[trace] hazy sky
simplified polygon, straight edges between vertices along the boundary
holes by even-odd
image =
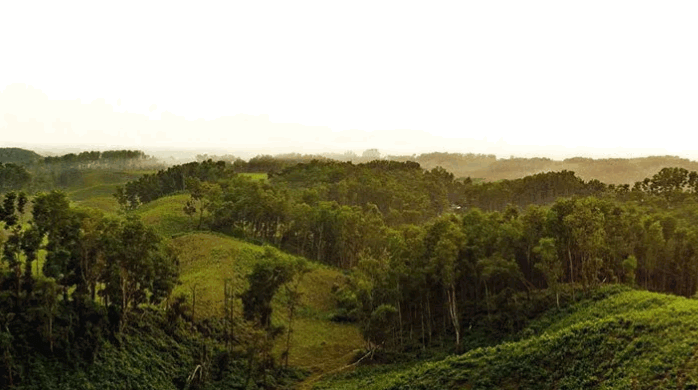
[[[294,150],[302,152],[356,150],[375,147],[387,152],[416,153],[428,150],[545,156],[674,154],[698,159],[698,1],[495,1],[414,2],[400,1],[324,1],[129,2],[41,2],[5,1],[0,4],[0,143],[7,145],[83,145],[145,147]]]

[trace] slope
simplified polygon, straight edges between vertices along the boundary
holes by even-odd
[[[119,207],[117,202],[113,195],[116,191],[116,187],[130,181],[135,180],[144,174],[153,172],[148,170],[138,171],[102,170],[85,170],[82,174],[80,184],[74,187],[65,189],[66,193],[70,199],[80,206],[98,209],[106,213],[116,213]]]
[[[140,206],[136,212],[146,224],[152,226],[164,237],[169,238],[179,252],[181,285],[176,288],[174,295],[181,294],[186,295],[190,304],[196,291],[195,316],[200,319],[222,316],[225,279],[231,279],[236,293],[242,293],[247,287],[246,277],[263,252],[262,247],[220,234],[202,231],[193,231],[196,223],[183,213],[183,209],[189,194],[177,194],[158,199]],[[289,364],[302,367],[315,372],[325,372],[347,364],[357,348],[362,348],[363,340],[357,328],[352,325],[335,323],[329,320],[334,308],[331,291],[335,284],[342,283],[343,277],[341,272],[318,264],[311,263],[312,270],[304,276],[299,287],[303,299],[294,322]],[[117,206],[110,192],[120,181],[116,174],[113,178],[103,178],[102,184],[90,183],[95,185],[70,192],[69,197],[79,205],[98,208],[108,213],[117,212]],[[274,322],[283,325],[287,324],[278,298],[274,305]],[[282,345],[281,338],[275,349],[276,356],[281,355]],[[242,308],[239,298],[236,302],[236,310],[241,314]]]
[[[219,234],[203,232],[195,232],[174,237],[172,242],[178,248],[180,263],[180,277],[182,284],[176,288],[174,294],[184,294],[190,303],[196,293],[195,316],[199,319],[217,316],[222,317],[224,297],[224,286],[226,278],[232,281],[235,294],[242,293],[247,287],[246,278],[255,262],[263,255],[263,247],[241,241]],[[293,328],[293,334],[289,361],[291,365],[298,366],[315,371],[324,371],[329,361],[329,366],[345,364],[354,351],[362,346],[362,339],[356,327],[350,325],[334,323],[328,320],[333,308],[331,289],[335,283],[341,283],[342,276],[339,271],[317,264],[311,264],[311,271],[303,277],[299,288],[302,294],[301,303]],[[287,323],[279,298],[274,300],[274,322],[283,326]],[[234,309],[239,316],[243,309],[239,298],[234,305]],[[282,341],[280,338],[275,349],[277,356],[281,353]]]
[[[520,334],[519,340],[487,348],[480,348],[436,362],[424,363],[411,368],[382,371],[365,369],[333,378],[321,384],[316,388],[369,389],[454,389],[458,388],[479,389],[501,388],[506,389],[651,389],[663,388],[682,389],[696,388],[698,381],[698,301],[672,296],[613,287],[600,290],[593,297],[561,311],[553,310],[532,324]]]
[[[0,163],[13,163],[23,165],[30,164],[38,161],[42,159],[42,156],[33,151],[19,148],[0,148]]]

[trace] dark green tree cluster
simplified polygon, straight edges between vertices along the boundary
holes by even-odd
[[[20,148],[0,148],[0,163],[12,163],[22,165],[28,165],[37,162],[42,159],[42,156],[33,151],[28,150]]]
[[[202,181],[215,181],[228,177],[232,175],[232,171],[226,168],[226,164],[222,161],[214,162],[211,159],[203,162],[193,162],[168,168],[165,170],[161,170],[154,174],[149,174],[142,176],[139,180],[130,182],[122,187],[118,187],[115,196],[122,207],[129,208],[135,208],[140,204],[152,201],[161,197],[186,190],[187,178],[196,178]]]
[[[32,179],[32,176],[23,166],[12,163],[8,163],[4,164],[0,163],[0,193],[19,190],[27,188],[30,184]]]
[[[162,248],[156,235],[135,218],[111,219],[90,211],[82,211],[71,208],[65,194],[55,191],[37,194],[31,201],[23,194],[6,193],[0,211],[2,242],[2,260],[0,268],[0,347],[3,353],[0,362],[0,387],[8,387],[23,381],[24,370],[37,354],[75,361],[89,361],[102,343],[125,329],[132,320],[132,313],[143,303],[158,303],[168,296],[177,280],[176,258],[172,252]],[[26,211],[31,204],[31,215]]]
[[[511,205],[502,212],[483,212],[476,208],[461,215],[446,214],[423,226],[404,225],[392,230],[386,242],[384,255],[362,256],[347,288],[337,292],[341,318],[359,321],[370,345],[398,347],[413,344],[428,345],[445,337],[455,340],[455,349],[459,350],[462,334],[475,324],[487,324],[487,328],[505,333],[520,327],[525,319],[522,309],[533,292],[545,288],[555,296],[558,306],[561,293],[569,300],[579,291],[610,283],[623,283],[651,290],[692,297],[698,289],[698,230],[692,222],[698,210],[696,202],[671,210],[595,197],[561,198],[547,207],[532,205],[522,211]]]
[[[420,223],[441,213],[450,207],[449,194],[456,190],[453,175],[441,168],[425,171],[417,163],[380,160],[359,164],[315,160],[306,164],[298,164],[269,177],[273,184],[286,184],[289,188],[303,191],[302,197],[311,206],[314,200],[333,201],[341,205],[362,207],[371,204],[376,206],[390,224],[409,223]]]
[[[70,165],[77,167],[85,168],[99,164],[104,164],[111,165],[117,162],[136,162],[147,159],[146,155],[143,151],[135,150],[114,150],[110,151],[86,151],[78,153],[71,153],[60,156],[48,156],[43,158],[43,164],[48,165],[59,164]]]
[[[234,159],[233,166],[235,172],[258,173],[277,173],[286,168],[302,163],[308,163],[313,160],[321,160],[325,161],[329,158],[317,155],[307,155],[295,153],[287,153],[289,154],[269,155],[259,155],[252,158],[247,161],[240,159]]]
[[[575,176],[574,172],[567,171],[541,173],[514,180],[506,180],[476,184],[467,179],[456,196],[456,202],[460,205],[466,207],[476,207],[489,211],[502,211],[507,205],[512,204],[522,207],[532,204],[542,205],[551,203],[560,197],[601,195],[607,190],[607,186],[597,180],[586,182]]]
[[[642,192],[642,193],[663,198],[669,201],[677,201],[685,199],[689,195],[698,195],[698,173],[682,168],[672,167],[674,168],[664,168],[659,172],[651,177],[635,183],[632,189],[633,192]],[[618,191],[627,191],[628,186],[621,186]]]

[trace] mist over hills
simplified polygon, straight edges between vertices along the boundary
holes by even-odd
[[[678,167],[693,171],[698,170],[698,162],[676,156],[654,156],[630,158],[611,158],[599,159],[580,157],[557,160],[545,157],[520,157],[500,158],[492,154],[458,153],[435,152],[409,155],[382,155],[380,150],[368,149],[359,154],[354,152],[305,154],[301,153],[253,153],[241,150],[209,149],[143,149],[146,154],[158,160],[165,166],[209,159],[231,162],[237,159],[248,161],[256,156],[266,155],[288,163],[305,162],[315,159],[329,159],[359,163],[379,159],[398,161],[414,161],[429,170],[439,166],[454,174],[456,178],[468,177],[487,181],[510,180],[540,173],[566,170],[575,172],[578,177],[585,180],[595,179],[608,184],[632,184],[652,175],[665,167]],[[31,150],[19,148],[0,148],[0,163],[31,164],[46,156],[58,156],[70,153],[77,153],[103,148],[85,149],[73,147],[49,149],[39,148]]]
[[[686,151],[668,150],[660,143],[653,143],[651,148],[630,147],[631,143],[626,147],[611,147],[599,142],[590,147],[589,140],[577,143],[577,147],[554,145],[559,141],[548,139],[535,143],[535,138],[531,138],[526,145],[511,144],[505,137],[480,129],[466,129],[446,135],[437,128],[426,131],[419,129],[347,129],[339,131],[330,127],[313,124],[281,123],[266,115],[233,114],[211,119],[191,119],[159,107],[155,103],[139,112],[130,111],[120,99],[109,101],[105,99],[83,100],[62,100],[52,99],[39,89],[23,84],[12,84],[0,91],[0,130],[3,145],[35,150],[47,155],[58,150],[73,152],[77,150],[140,149],[163,159],[171,157],[180,162],[201,153],[216,154],[233,154],[244,159],[260,154],[294,153],[313,154],[357,152],[377,147],[384,155],[410,155],[433,152],[491,154],[501,158],[513,156],[526,157],[547,157],[559,160],[580,156],[598,158],[621,158],[655,155],[676,155],[694,159],[698,156]],[[178,150],[176,154],[166,154],[165,151]]]

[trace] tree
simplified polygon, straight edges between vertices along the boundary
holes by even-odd
[[[304,275],[310,271],[307,261],[304,259],[300,258],[292,264],[294,277],[293,276],[291,281],[283,285],[285,296],[285,307],[287,311],[288,322],[285,345],[285,349],[282,355],[285,361],[284,364],[287,368],[290,354],[291,338],[293,331],[293,324],[296,311],[301,302],[302,293],[300,291],[300,284]]]
[[[573,212],[565,217],[564,222],[569,226],[574,241],[581,257],[582,280],[585,288],[597,282],[598,274],[602,264],[599,255],[605,244],[604,217],[597,199],[593,198],[585,198],[576,202],[573,209]]]
[[[635,286],[635,272],[637,268],[637,260],[634,255],[630,255],[624,260],[623,260],[622,264],[624,272],[624,282],[630,286]]]
[[[245,320],[253,326],[249,333],[251,337],[251,341],[248,346],[249,371],[247,381],[251,379],[256,354],[261,353],[264,360],[273,365],[273,359],[270,354],[274,339],[282,333],[282,327],[276,327],[272,325],[272,300],[279,289],[286,284],[293,280],[296,265],[293,260],[283,258],[277,250],[267,246],[264,251],[263,257],[254,265],[252,272],[248,275],[249,287],[241,296],[243,305],[243,312]]]
[[[535,264],[535,268],[542,272],[544,274],[548,287],[556,294],[556,303],[558,308],[560,307],[559,303],[560,281],[563,275],[563,267],[561,262],[557,255],[556,243],[554,238],[546,237],[540,239],[538,244],[533,250],[536,254],[540,256],[541,261]]]
[[[368,149],[364,150],[362,154],[362,158],[366,160],[379,160],[381,155],[378,149],[372,148],[374,149]]]
[[[461,251],[465,242],[465,236],[457,224],[458,221],[447,216],[438,220],[431,228],[428,234],[433,237],[436,242],[430,251],[430,268],[435,275],[442,286],[447,297],[447,304],[448,314],[456,336],[456,352],[460,351],[460,324],[456,290],[456,283],[459,278],[459,274],[460,268],[458,263]]]
[[[271,319],[272,309],[271,302],[274,296],[280,287],[292,280],[294,274],[294,270],[291,263],[283,259],[279,253],[274,249],[270,247],[265,247],[264,255],[260,261],[256,263],[251,273],[248,277],[249,287],[241,296],[243,304],[244,316],[246,320],[255,323],[259,328],[268,329],[271,327]]]
[[[146,227],[136,216],[130,216],[123,220],[106,220],[101,238],[101,255],[105,257],[107,266],[102,277],[105,287],[100,293],[104,296],[108,303],[118,307],[120,314],[120,332],[128,324],[130,312],[139,304],[148,302],[157,303],[168,295],[173,287],[177,276],[176,267],[176,259],[172,251],[162,252],[159,245],[160,239],[151,227]]]
[[[183,211],[192,218],[198,208],[199,217],[197,229],[201,229],[204,217],[204,212],[212,212],[221,200],[222,192],[220,185],[214,183],[204,182],[195,177],[189,177],[185,179],[186,186],[191,195],[191,199],[186,204]]]

